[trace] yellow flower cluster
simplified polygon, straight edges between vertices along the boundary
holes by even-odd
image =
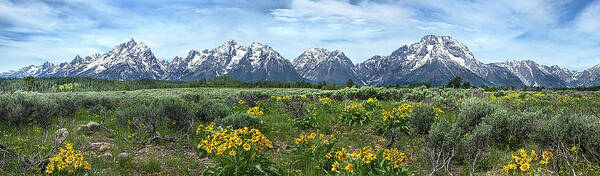
[[[388,160],[393,161],[392,166],[393,164],[394,168],[399,168],[403,166],[404,166],[405,162],[407,159],[406,155],[405,154],[400,152],[395,148],[391,149],[384,149],[383,155],[384,159]]]
[[[521,96],[521,94],[517,93],[510,93],[502,97],[501,98],[501,99],[511,101],[509,102],[516,103],[521,103],[525,102],[524,99],[520,98]],[[527,99],[528,101],[531,99]],[[528,95],[527,93],[526,95]]]
[[[518,155],[511,155],[512,159],[510,163],[504,166],[503,167],[503,171],[507,174],[508,174],[512,171],[517,171],[527,172],[531,171],[530,169],[532,166],[532,161],[536,161],[539,159],[538,155],[535,150],[531,150],[530,154],[526,150],[522,149],[521,148],[518,152]],[[548,164],[549,160],[553,157],[553,152],[543,151],[542,154],[542,158],[539,162],[539,165],[544,165]]]
[[[514,99],[520,97],[520,94],[518,93],[510,93],[502,97],[504,99]]]
[[[238,104],[243,105],[247,103],[243,100],[241,99],[240,99],[239,101],[238,99]]]
[[[439,115],[445,112],[441,109],[441,108],[435,107],[434,110],[436,113],[434,117],[434,120],[436,120],[441,116]]]
[[[199,133],[203,131],[209,132],[213,132],[213,131],[215,128],[216,124],[214,122],[210,124],[206,126],[205,126],[201,124],[197,127],[196,132],[197,135],[201,134]]]
[[[246,113],[249,114],[256,116],[260,116],[264,115],[264,112],[261,110],[263,109],[257,106],[254,107],[252,107],[247,110]]]
[[[388,149],[384,149],[379,145],[374,148],[370,146],[366,146],[361,148],[356,149],[351,153],[347,153],[345,148],[335,152],[326,154],[326,158],[330,159],[331,157],[335,160],[331,166],[331,171],[337,171],[341,167],[339,163],[345,163],[344,171],[352,173],[357,166],[356,165],[360,166],[363,164],[369,164],[376,160],[378,155],[381,156],[384,161],[388,161],[394,168],[399,168],[405,165],[407,158],[405,154],[400,152],[395,148]]]
[[[287,95],[285,96],[273,96],[271,97],[278,101],[287,100],[291,100],[292,98],[292,96]]]
[[[332,100],[330,98],[326,97],[319,97],[319,102],[323,104],[327,104],[331,103]]]
[[[542,159],[540,160],[540,164],[544,165],[549,163],[549,160],[554,156],[552,152],[544,151],[542,153]]]
[[[308,144],[309,140],[315,139],[317,136],[317,134],[313,132],[314,133],[312,133],[308,135],[302,135],[299,137],[295,139],[295,143],[298,144]],[[327,145],[330,143],[330,139],[332,141],[336,140],[335,136],[333,135],[331,135],[327,136],[323,134],[319,134],[319,138],[320,142],[318,143],[321,143],[325,145]],[[313,151],[315,150],[314,148]]]
[[[377,99],[375,98],[370,98],[366,100],[366,103],[372,103],[377,101]]]
[[[382,114],[383,114],[384,121],[388,121],[386,120],[391,119],[398,117],[399,118],[410,118],[411,116],[410,112],[411,114],[413,111],[413,107],[412,105],[407,103],[403,103],[403,104],[392,110],[391,112],[383,110]]]
[[[59,152],[49,159],[49,163],[46,167],[45,174],[52,174],[56,172],[66,171],[70,174],[74,174],[77,170],[81,169],[90,170],[91,166],[88,162],[84,160],[85,153],[79,153],[74,151],[73,147],[70,143],[66,143],[64,148],[60,147]]]
[[[365,111],[365,109],[361,103],[353,103],[351,104],[346,106],[345,109],[345,110],[350,111],[356,111],[356,113],[363,112]]]
[[[212,124],[206,127],[200,126],[196,130],[204,128],[205,132],[210,133],[198,144],[197,148],[205,150],[208,155],[214,154],[218,157],[220,157],[227,153],[230,156],[235,156],[239,152],[246,152],[255,151],[259,153],[263,151],[268,148],[273,148],[272,142],[265,137],[258,129],[250,129],[246,127],[239,129],[233,130],[229,128],[216,127]]]

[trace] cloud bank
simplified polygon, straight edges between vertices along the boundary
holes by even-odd
[[[356,63],[364,61],[374,55],[386,55],[405,44],[416,42],[425,34],[451,35],[468,46],[476,57],[486,63],[503,61],[507,59],[531,59],[543,64],[558,65],[577,70],[581,70],[600,63],[600,21],[597,15],[600,11],[600,0],[569,0],[563,1],[541,0],[463,0],[459,1],[425,0],[396,1],[392,0],[246,0],[209,0],[194,2],[180,0],[168,1],[91,1],[75,0],[53,1],[18,1],[0,0],[0,71],[6,71],[46,61],[57,63],[69,61],[76,55],[88,55],[105,52],[114,46],[131,38],[146,43],[160,59],[170,60],[176,56],[185,56],[190,49],[210,49],[232,39],[246,45],[256,41],[270,45],[288,59],[292,59],[311,46],[343,51]]]

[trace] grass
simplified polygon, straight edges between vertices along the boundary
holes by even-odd
[[[101,116],[89,113],[87,109],[81,109],[72,117],[52,117],[51,125],[45,128],[32,123],[21,126],[16,126],[0,121],[0,144],[8,146],[20,153],[27,156],[44,155],[48,153],[53,143],[53,137],[59,128],[67,128],[70,133],[67,140],[75,146],[77,150],[89,153],[88,160],[92,165],[91,175],[198,175],[205,166],[210,163],[195,146],[202,140],[191,131],[170,128],[166,125],[158,126],[157,131],[164,135],[173,136],[175,140],[171,142],[166,141],[149,144],[142,144],[135,136],[135,130],[113,117],[114,110],[109,111],[104,126],[112,131],[100,130],[90,135],[75,131],[76,127],[91,121],[100,122]],[[301,129],[295,126],[291,116],[285,113],[274,103],[267,103],[264,108],[266,113],[261,117],[263,125],[259,128],[275,145],[275,149],[267,151],[267,157],[283,168],[285,174],[294,175],[313,175],[322,174],[318,169],[305,167],[306,163],[297,163],[288,149],[293,144],[296,137],[313,132],[336,136],[338,146],[354,148],[379,144],[385,146],[390,142],[375,131],[374,122],[363,125],[349,125],[340,121],[339,117],[342,109],[349,101],[335,100],[330,111],[320,108],[314,111],[318,124],[315,128]],[[158,95],[179,95],[192,92],[201,92],[207,96],[223,101],[230,96],[249,89],[211,88],[200,88],[198,89],[160,89],[131,91],[99,92],[105,96],[150,97]],[[401,151],[407,153],[410,167],[417,171],[417,175],[429,174],[431,167],[425,159],[421,157],[427,135],[417,135],[413,136],[405,135],[398,139],[395,144]],[[500,172],[502,164],[511,159],[510,155],[516,148],[501,146],[491,146],[486,153],[487,157],[480,161],[475,173],[496,175]],[[0,171],[0,175],[7,175],[36,174],[36,171],[24,170],[16,164],[17,160],[4,160],[5,166]],[[266,92],[271,95],[294,95],[318,92],[311,89],[250,89]],[[464,161],[458,161],[458,166],[452,172],[458,175],[471,175],[469,165]],[[458,109],[446,109],[440,118],[452,122],[457,119]],[[91,142],[108,142],[112,146],[106,151],[99,151],[90,147]],[[373,113],[380,109],[389,109],[396,106],[400,102],[392,101],[379,101],[379,106]],[[525,144],[517,147],[534,148],[540,148],[534,144]],[[122,152],[129,153],[128,157],[122,158],[116,157]],[[108,153],[113,157],[98,157]],[[195,122],[194,127],[202,123]],[[37,172],[43,168],[36,168]]]

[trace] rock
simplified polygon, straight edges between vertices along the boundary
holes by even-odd
[[[56,133],[57,139],[56,137],[57,142],[56,140],[57,143],[61,143],[65,141],[69,134],[69,131],[65,128],[60,128],[62,129],[58,129]]]
[[[87,125],[78,125],[76,129],[80,132],[81,131],[89,131],[89,129]]]
[[[104,145],[105,142],[94,142],[96,143],[92,143],[89,145],[93,148],[99,148],[103,145]]]
[[[99,149],[99,151],[103,152],[104,151],[108,150],[110,147],[110,145],[108,144],[106,145],[102,145]]]
[[[129,154],[125,152],[120,153],[117,157],[118,158],[123,159],[129,157]]]
[[[98,158],[106,158],[104,157],[108,158],[112,158],[113,157],[111,153],[109,152],[107,152],[103,154],[98,156]]]
[[[95,150],[99,150],[101,152],[108,150],[111,146],[110,143],[104,142],[95,142],[90,144],[91,148],[93,148]]]
[[[87,124],[87,128],[92,131],[96,131],[100,128],[100,124],[96,122],[92,121],[91,121]]]

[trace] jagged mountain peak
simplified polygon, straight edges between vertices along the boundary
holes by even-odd
[[[224,44],[237,45],[238,44],[237,41],[232,39],[233,40],[229,40]]]
[[[190,50],[187,57],[175,57],[169,62],[157,59],[146,44],[131,39],[120,44],[103,54],[96,54],[84,57],[76,55],[71,62],[56,64],[46,62],[40,65],[34,65],[0,74],[0,77],[22,77],[26,76],[45,77],[94,77],[121,80],[149,79],[192,80],[227,75],[245,81],[289,81],[310,80],[316,82],[326,81],[328,83],[342,84],[349,79],[353,79],[356,83],[368,85],[395,84],[405,85],[423,82],[441,86],[454,77],[459,76],[475,85],[523,86],[566,87],[595,86],[600,85],[600,64],[584,71],[572,71],[555,65],[547,66],[538,64],[531,60],[522,60],[510,59],[504,62],[484,64],[475,58],[466,45],[449,36],[426,35],[413,44],[403,45],[387,56],[374,56],[360,64],[355,65],[342,51],[313,47],[303,52],[291,62],[283,57],[270,46],[255,41],[247,46],[241,45],[234,40],[227,41],[213,49]]]
[[[449,50],[456,50],[469,51],[468,47],[454,38],[449,36],[425,35],[418,43],[415,44],[418,46],[427,46],[427,49],[430,50],[430,48],[441,48]]]
[[[174,59],[171,63],[167,72],[166,79],[177,80],[191,80],[207,78],[226,75],[245,81],[264,81],[268,80],[275,81],[298,81],[302,79],[299,74],[293,69],[292,65],[271,47],[254,41],[250,46],[245,46],[241,45],[234,40],[230,40],[211,50],[206,49],[199,52],[196,50],[191,50],[185,59]]]
[[[314,48],[314,47],[307,50],[294,59],[292,63],[294,67],[302,77],[315,82],[320,82],[325,81],[328,83],[341,84],[345,82],[349,79],[351,79],[358,83],[362,83],[355,72],[355,67],[351,60],[344,55],[344,53],[338,50],[331,51],[323,48]]]
[[[271,46],[264,44],[263,44],[259,42],[253,42],[250,46],[251,49],[256,50],[274,50]]]
[[[443,44],[447,42],[452,42],[459,43],[457,40],[450,36],[442,36],[431,34],[429,35],[425,35],[425,36],[421,38],[420,43],[425,43],[429,45],[439,44]]]
[[[116,46],[110,51],[106,54],[115,55],[129,55],[136,54],[151,53],[150,49],[147,45],[142,42],[136,42],[132,37],[130,40],[124,43],[122,43]]]
[[[221,48],[229,48],[237,46],[239,46],[239,43],[237,41],[233,40],[228,40],[230,41],[227,41],[218,47]]]
[[[323,48],[318,48],[315,47],[311,48],[302,53],[297,59],[300,58],[307,58],[320,60],[325,59],[325,60],[330,59],[336,59],[343,58],[347,58],[344,53],[338,50],[335,50],[331,51],[327,49]]]
[[[418,42],[408,45],[404,45],[394,51],[388,56],[375,56],[357,66],[357,70],[361,75],[361,79],[371,85],[390,84],[396,84],[405,85],[417,83],[429,83],[433,85],[442,85],[446,83],[455,76],[459,76],[475,85],[506,85],[516,79],[515,85],[522,85],[518,79],[506,71],[499,68],[494,68],[483,63],[476,59],[464,44],[449,36],[428,35],[421,38]]]
[[[310,48],[303,53],[338,53],[342,51],[336,50],[331,51],[325,48],[311,47],[313,48]]]
[[[481,72],[481,68],[484,64],[476,59],[465,45],[450,36],[427,35],[421,38],[419,42],[408,45],[404,45],[393,52],[390,56],[385,58],[386,62],[390,62],[401,65],[402,68],[412,71],[420,68],[425,65],[438,62],[447,65],[457,65],[473,72]]]
[[[567,69],[556,66],[551,66],[541,65],[530,59],[523,59],[519,60],[515,59],[509,59],[509,60],[502,62],[493,63],[493,65],[505,68],[519,78],[526,86],[539,87],[571,87],[572,82],[576,81],[578,73],[571,71]]]

